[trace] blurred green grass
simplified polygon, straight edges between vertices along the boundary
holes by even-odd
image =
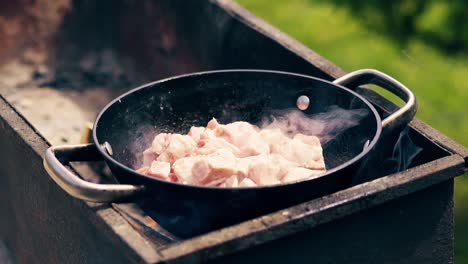
[[[468,146],[468,56],[455,56],[449,57],[428,46],[421,42],[415,41],[409,43],[407,47],[403,48],[381,34],[369,30],[343,9],[323,1],[315,0],[299,0],[281,1],[259,0],[237,0],[241,5],[290,35],[340,67],[347,71],[363,68],[374,68],[389,74],[408,86],[416,95],[419,105],[417,117],[463,145]],[[455,263],[468,263],[468,174],[456,179],[455,192]],[[431,13],[425,16],[421,26],[431,26],[438,13],[436,9],[431,20]]]

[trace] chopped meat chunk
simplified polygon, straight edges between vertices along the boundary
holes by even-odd
[[[200,159],[201,158],[196,156],[194,157],[189,157],[181,158],[177,160],[174,162],[172,167],[174,174],[177,179],[177,181],[182,183],[185,184],[193,183],[194,182],[193,178],[193,174],[192,171],[195,163],[197,163]]]
[[[213,132],[215,136],[219,136],[223,133],[223,129],[221,125],[219,124],[215,118],[213,118],[213,119],[209,121],[207,125],[207,129],[209,129]]]
[[[222,187],[235,188],[239,186],[239,180],[237,175],[233,175],[229,177],[219,186]]]
[[[153,152],[152,148],[147,148],[143,153],[143,165],[146,166],[150,166],[153,161],[157,158],[157,154]]]
[[[241,187],[253,187],[257,186],[252,180],[248,178],[244,178],[239,184],[238,186]]]
[[[288,160],[282,156],[276,153],[273,153],[269,155],[269,158],[284,170],[286,170],[289,168],[294,167],[298,167],[299,165],[298,163]],[[284,174],[286,173],[283,170]]]
[[[172,163],[178,159],[189,156],[196,150],[196,144],[194,140],[190,136],[177,134],[172,134],[166,137],[166,142],[169,142],[163,152],[158,156],[157,160]]]
[[[258,132],[258,128],[246,122],[236,122],[220,126],[222,130],[221,136],[241,150],[240,156],[242,157],[256,155],[263,153],[269,153],[269,147]]]
[[[311,145],[306,143],[299,138],[294,138],[285,144],[279,146],[277,153],[279,154],[288,160],[299,164],[299,166],[311,169],[325,169],[325,165],[323,159],[322,153],[322,149],[320,145]]]
[[[259,156],[255,159],[253,159],[249,165],[248,177],[252,180],[258,185],[271,185],[280,183],[280,179],[282,178],[283,171],[279,165],[272,159],[268,155],[264,154]]]
[[[189,131],[188,136],[192,137],[192,139],[196,142],[198,142],[199,141],[202,134],[203,132],[204,134],[205,128],[203,127],[198,127],[192,126]]]
[[[153,161],[147,172],[148,175],[158,178],[167,180],[168,178],[169,180],[169,176],[171,169],[171,164],[167,162],[157,161]]]
[[[326,171],[320,141],[317,137],[298,133],[292,139],[279,129],[271,128],[261,130],[257,127],[246,122],[236,122],[225,125],[220,124],[214,118],[208,122],[207,127],[192,127],[187,135],[164,133],[158,134],[153,141],[151,147],[143,152],[143,166],[138,172],[154,177],[184,184],[225,187],[230,188],[270,185],[298,181],[320,175]]]
[[[152,143],[152,148],[153,152],[157,155],[161,155],[166,149],[169,144],[171,134],[165,133],[159,133],[154,139]]]
[[[318,137],[314,136],[305,135],[300,133],[299,133],[294,136],[295,139],[299,139],[300,140],[306,144],[313,146],[320,146],[320,141]]]
[[[228,149],[222,149],[212,154],[207,156],[201,157],[199,161],[195,163],[192,171],[193,175],[194,182],[200,184],[214,184],[221,179],[225,180],[229,176],[237,174],[236,157]]]
[[[232,153],[236,155],[236,154],[240,153],[240,151],[237,147],[223,139],[224,138],[213,137],[203,136],[197,144],[198,148],[196,151],[197,154],[202,155],[207,155],[215,152],[220,149],[227,149]]]
[[[310,178],[313,176],[319,175],[323,173],[325,171],[323,170],[312,170],[301,167],[292,167],[288,169],[286,176],[284,176],[283,181],[284,182],[292,182]]]
[[[276,128],[277,129],[264,129],[259,133],[260,135],[263,139],[269,146],[271,154],[272,153],[276,153],[279,151],[279,147],[282,145],[286,144],[291,140],[287,136],[282,133],[280,129]]]
[[[147,166],[140,168],[135,171],[139,173],[142,174],[146,174],[148,172],[149,168],[150,167]]]
[[[237,159],[237,163],[238,175],[245,177],[248,177],[249,171],[249,169],[251,162],[258,158],[258,156],[252,156],[248,157],[240,158]]]
[[[180,182],[184,182],[205,185],[214,185],[219,184],[228,177],[237,174],[236,159],[234,155],[228,150],[222,149],[209,155],[201,155],[199,156],[182,158],[174,162],[173,169],[176,176]]]

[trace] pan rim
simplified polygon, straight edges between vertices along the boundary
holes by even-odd
[[[305,182],[312,181],[328,176],[353,164],[364,158],[376,145],[382,133],[382,121],[375,107],[366,99],[361,95],[354,91],[346,87],[321,78],[311,76],[292,72],[261,69],[226,69],[222,70],[203,71],[183,74],[166,78],[141,85],[130,90],[122,94],[111,101],[100,111],[93,125],[93,140],[98,150],[107,162],[111,162],[118,167],[128,173],[147,181],[153,181],[174,186],[193,189],[219,191],[226,190],[234,190],[239,191],[261,189],[273,189],[291,186]],[[286,75],[309,79],[329,84],[340,88],[360,99],[370,110],[376,120],[376,131],[368,146],[362,151],[351,159],[329,170],[322,174],[292,182],[269,185],[249,187],[224,187],[191,185],[163,180],[139,173],[118,161],[108,154],[102,146],[97,137],[97,128],[101,118],[107,110],[127,96],[140,90],[152,87],[155,85],[173,80],[197,76],[216,74],[220,73],[261,73]]]

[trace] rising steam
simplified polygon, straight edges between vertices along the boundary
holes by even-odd
[[[285,133],[291,136],[299,133],[318,136],[323,144],[331,140],[349,128],[359,125],[360,121],[368,114],[368,110],[364,109],[355,109],[349,110],[341,108],[337,106],[331,106],[324,112],[312,115],[307,115],[302,111],[295,109],[276,111],[269,117],[264,119],[261,124],[261,128],[278,128]]]
[[[400,134],[396,143],[393,149],[392,157],[385,160],[384,162],[388,167],[388,174],[393,173],[400,172],[407,169],[410,165],[414,159],[422,150],[422,148],[414,144],[409,135],[409,127],[406,127]]]

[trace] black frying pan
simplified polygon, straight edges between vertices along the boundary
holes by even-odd
[[[382,133],[399,130],[413,118],[417,108],[414,96],[405,86],[387,75],[374,70],[360,70],[344,76],[332,82],[307,76],[285,72],[250,70],[228,70],[189,74],[171,78],[141,86],[122,95],[107,105],[100,113],[94,125],[93,135],[94,143],[89,145],[53,146],[47,150],[44,160],[44,166],[56,183],[72,196],[88,201],[105,202],[132,199],[137,202],[166,229],[181,237],[192,236],[336,191],[349,186],[360,165],[372,152]],[[345,109],[365,109],[369,112],[358,125],[348,129],[323,146],[327,172],[321,177],[281,185],[247,188],[227,188],[194,186],[164,181],[137,173],[133,170],[140,166],[139,161],[141,153],[157,132],[169,132],[186,133],[192,125],[204,126],[214,116],[222,123],[241,120],[256,123],[273,111],[295,107],[297,98],[303,94],[310,98],[310,107],[306,110],[307,114],[319,113],[331,106],[338,106]],[[391,91],[406,101],[406,105],[382,121],[373,106],[365,99],[345,86],[352,87],[370,83],[376,84]],[[83,181],[63,165],[71,161],[86,161],[105,160],[120,184],[97,184]]]

